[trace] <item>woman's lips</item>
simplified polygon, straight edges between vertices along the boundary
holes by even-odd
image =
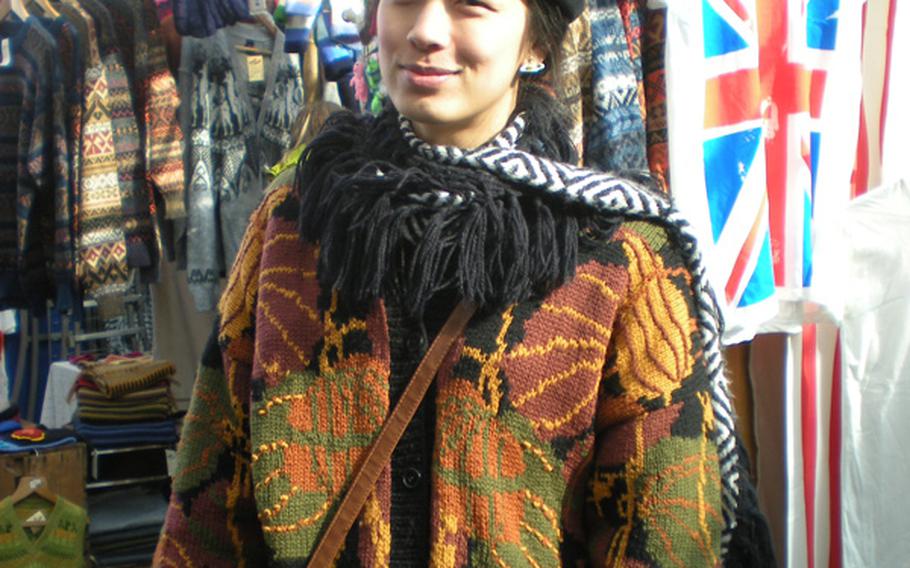
[[[401,65],[408,83],[419,88],[430,89],[434,89],[442,86],[445,82],[458,73],[458,71],[442,68],[428,66],[412,65]]]

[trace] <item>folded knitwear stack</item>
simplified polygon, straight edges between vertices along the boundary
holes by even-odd
[[[77,409],[74,423],[77,431],[84,439],[97,448],[104,448],[155,443],[175,443],[177,436],[176,424],[172,417],[175,407],[171,387],[175,370],[173,364],[167,361],[156,361],[148,357],[118,359],[86,364],[83,372],[74,387],[77,399]]]
[[[89,528],[89,537],[92,553],[99,567],[118,566],[148,566],[152,564],[152,558],[167,509],[167,500],[160,492],[141,486],[90,494],[88,498],[88,511],[91,517]]]

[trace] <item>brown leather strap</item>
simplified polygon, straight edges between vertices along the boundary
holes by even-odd
[[[424,356],[390,416],[386,421],[380,433],[364,457],[361,465],[355,474],[348,490],[332,520],[310,558],[308,565],[315,567],[330,566],[336,557],[383,469],[390,463],[392,454],[407,426],[411,421],[451,346],[462,333],[477,307],[463,300],[453,311]]]

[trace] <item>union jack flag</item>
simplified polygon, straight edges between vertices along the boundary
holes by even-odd
[[[762,330],[799,331],[802,317],[801,305],[812,278],[812,224],[820,161],[825,145],[821,118],[827,78],[837,37],[839,0],[700,0],[700,11],[668,5],[668,89],[672,188],[681,208],[701,229],[711,280],[723,307],[727,324],[726,343],[746,341]],[[699,115],[700,124],[686,115]],[[703,85],[699,94],[692,83]],[[684,162],[698,161],[699,168]]]
[[[769,230],[763,109],[759,64],[760,46],[756,0],[701,0],[700,9],[675,12],[672,2],[668,15],[668,88],[670,109],[671,187],[680,207],[701,229],[710,278],[724,310],[727,330],[724,341],[731,343],[751,339],[763,322],[773,317],[777,310]],[[687,118],[691,113],[701,118],[697,121]],[[693,160],[699,162],[695,167],[684,164]]]

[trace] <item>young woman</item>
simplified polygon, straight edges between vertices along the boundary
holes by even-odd
[[[463,298],[480,307],[451,350],[344,543],[338,566],[718,566],[731,536],[738,491],[731,411],[721,375],[717,316],[692,239],[673,207],[638,181],[578,169],[557,105],[535,77],[553,71],[567,26],[581,9],[581,0],[379,0],[376,13],[381,70],[391,105],[377,117],[336,114],[306,151],[294,183],[271,192],[253,217],[221,303],[219,321],[201,365],[180,448],[171,504],[155,561],[162,566],[304,566],[348,487],[353,473],[438,330]]]

